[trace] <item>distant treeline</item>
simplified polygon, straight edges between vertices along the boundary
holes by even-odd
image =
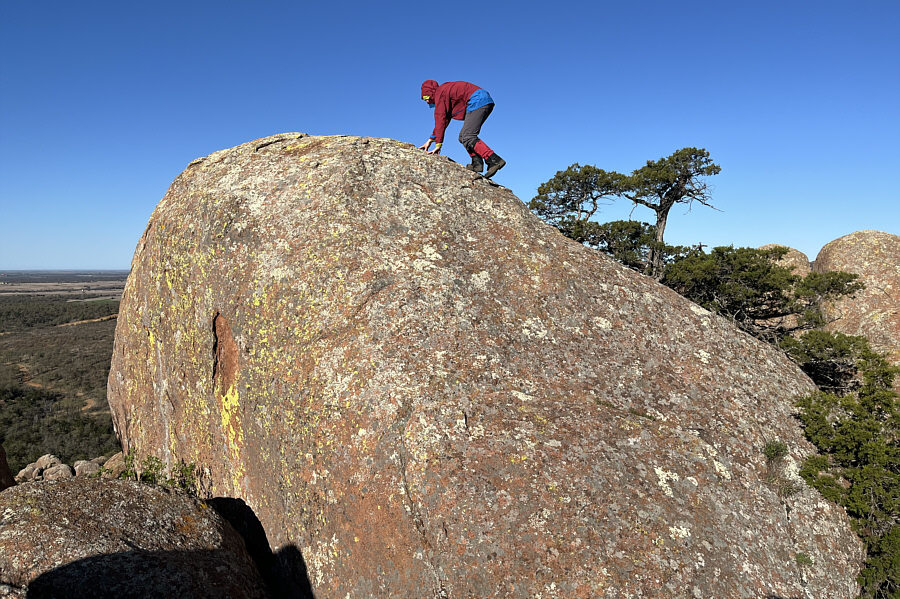
[[[59,296],[19,295],[0,296],[0,332],[19,331],[38,326],[52,326],[66,323],[103,317],[118,314],[119,300],[102,299],[79,301],[70,301],[71,297]]]
[[[114,270],[116,271],[0,271],[0,283],[95,283],[103,281],[125,281],[129,271]]]

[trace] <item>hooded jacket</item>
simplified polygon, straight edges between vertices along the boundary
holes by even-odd
[[[481,89],[476,85],[463,81],[448,82],[440,85],[434,80],[427,80],[422,84],[421,96],[427,95],[431,97],[431,104],[434,104],[435,114],[435,126],[431,138],[437,143],[443,143],[444,133],[451,119],[464,120],[468,103],[473,94]],[[490,96],[485,95],[489,101]]]

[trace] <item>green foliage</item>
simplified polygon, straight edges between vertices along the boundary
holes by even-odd
[[[804,332],[800,337],[788,336],[781,340],[779,345],[817,385],[820,390],[843,395],[858,389],[862,385],[861,370],[867,372],[869,376],[889,376],[891,367],[884,357],[871,350],[866,338],[816,330]]]
[[[106,387],[112,352],[116,321],[110,320],[65,327],[37,327],[0,336],[0,385],[38,388],[58,393],[67,399],[78,403],[79,407],[89,405],[91,411],[109,413],[106,398]]]
[[[196,495],[198,482],[196,474],[197,468],[193,462],[189,464],[180,462],[171,469],[171,473],[167,475],[165,464],[158,458],[154,456],[147,456],[137,465],[134,452],[129,452],[124,456],[125,468],[119,478],[139,481],[144,483],[178,489]]]
[[[766,442],[763,448],[763,453],[766,458],[767,470],[766,482],[773,486],[779,497],[787,497],[795,493],[800,490],[791,478],[785,474],[785,458],[789,455],[788,446],[783,442],[779,440],[771,440]]]
[[[41,390],[18,387],[1,387],[0,392],[0,441],[6,451],[10,468],[14,473],[43,455],[49,453],[58,456],[64,463],[73,464],[76,460],[89,459],[119,451],[119,444],[114,434],[110,417],[83,413],[78,407],[65,401],[61,395]]]
[[[629,220],[619,220],[600,224],[592,221],[573,220],[564,223],[558,227],[567,236],[588,246],[602,251],[624,265],[645,274],[650,274],[650,256],[655,251],[662,255],[664,261],[668,262],[678,256],[686,255],[690,250],[681,246],[669,246],[656,240],[656,230],[654,226],[647,223]]]
[[[87,301],[76,301],[64,296],[18,295],[9,296],[0,296],[0,332],[18,331],[37,326],[55,326],[61,324],[104,317],[117,314],[120,302],[116,300],[98,299]]]
[[[660,278],[665,261],[664,236],[668,213],[675,203],[691,204],[694,200],[710,207],[708,188],[701,178],[719,173],[722,169],[712,162],[706,149],[683,148],[657,161],[651,161],[628,176],[612,171],[605,171],[590,165],[573,164],[565,171],[561,171],[538,188],[538,195],[531,200],[529,207],[540,217],[557,228],[564,234],[584,243],[597,247],[601,232],[590,220],[597,212],[601,204],[621,196],[656,212],[653,244],[647,245],[647,258],[641,263],[655,277]]]
[[[585,242],[596,237],[596,230],[597,223],[590,220],[597,212],[602,204],[608,204],[619,195],[619,188],[624,176],[618,173],[605,171],[590,165],[582,166],[576,162],[564,171],[559,171],[549,180],[538,187],[538,194],[529,203],[529,208],[548,223],[558,228],[563,234],[580,242]]]
[[[695,200],[704,203],[708,201],[708,189],[699,177],[715,175],[721,173],[721,167],[713,163],[707,150],[700,148],[688,147],[676,151],[671,155],[656,161],[648,161],[645,166],[633,171],[628,183],[629,191],[628,198],[637,203],[659,206],[671,205],[678,202],[687,203]]]
[[[592,247],[599,249],[630,268],[641,271],[647,266],[650,248],[655,244],[656,231],[654,227],[647,223],[628,220],[619,220],[598,225],[595,237],[581,242]]]
[[[708,310],[729,316],[740,322],[771,318],[791,313],[788,309],[791,300],[789,291],[801,278],[774,262],[786,252],[787,248],[776,248],[764,250],[728,247],[715,247],[710,253],[697,252],[676,261],[667,268],[662,282]]]
[[[900,396],[891,388],[898,369],[889,365],[883,357],[875,354],[861,338],[836,337],[835,347],[826,347],[825,337],[816,335],[792,350],[792,355],[811,359],[836,357],[854,359],[861,381],[853,392],[842,396],[821,391],[800,398],[797,403],[806,435],[821,453],[805,461],[799,473],[805,481],[828,499],[843,506],[853,521],[855,529],[867,546],[868,558],[859,579],[865,598],[900,597]]]
[[[766,442],[763,451],[763,453],[767,460],[770,464],[782,459],[788,455],[788,448],[786,444],[778,440],[771,440]]]
[[[46,453],[55,454],[66,463],[108,455],[119,451],[106,398],[106,390],[115,326],[115,321],[92,322],[66,327],[51,326],[62,322],[96,318],[116,313],[118,301],[72,302],[60,297],[23,295],[19,296],[0,296],[0,321],[7,332],[0,336],[0,438],[7,452],[11,469],[17,471]]]
[[[818,308],[824,300],[846,295],[851,295],[864,288],[864,284],[858,280],[858,275],[844,272],[831,271],[823,273],[813,272],[802,278],[793,289],[794,303],[794,310],[802,316],[803,321],[808,328],[824,326],[826,323],[823,316]]]
[[[854,293],[861,288],[856,276],[845,273],[818,273],[805,278],[792,274],[791,269],[776,263],[788,250],[783,247],[764,249],[727,247],[715,247],[710,253],[695,251],[678,257],[670,264],[666,266],[662,282],[682,295],[709,310],[732,318],[738,326],[757,337],[770,341],[777,341],[792,331],[808,329],[820,325],[819,307],[821,300]],[[797,317],[793,323],[784,319],[793,315]]]
[[[796,563],[800,566],[809,566],[813,565],[813,561],[811,557],[807,554],[802,552],[796,553],[795,559]]]

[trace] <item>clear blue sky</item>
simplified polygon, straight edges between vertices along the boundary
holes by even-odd
[[[0,269],[65,268],[126,268],[151,213],[173,179],[195,158],[263,136],[287,131],[389,137],[421,145],[432,131],[432,112],[418,99],[421,80],[469,80],[489,90],[497,104],[481,135],[509,164],[495,179],[527,202],[541,183],[574,162],[626,173],[685,146],[704,147],[724,170],[710,179],[716,208],[672,209],[666,235],[669,243],[752,246],[778,241],[814,257],[825,243],[859,229],[878,229],[900,235],[900,4],[897,0],[715,2],[711,1],[531,2],[288,2],[274,1],[34,2],[6,0],[0,4]],[[451,124],[445,153],[461,163],[468,160],[456,139],[459,123]],[[628,217],[631,206],[625,201],[603,210],[601,221]],[[653,213],[639,206],[632,217],[650,222]]]

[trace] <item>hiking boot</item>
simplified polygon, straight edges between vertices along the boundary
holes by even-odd
[[[488,168],[484,176],[486,178],[491,178],[495,173],[506,165],[506,161],[504,160],[495,153],[494,153],[486,158]]]
[[[478,155],[476,154],[471,157],[472,159],[472,163],[464,167],[469,170],[477,173],[481,173],[484,168],[484,164],[483,159]]]

